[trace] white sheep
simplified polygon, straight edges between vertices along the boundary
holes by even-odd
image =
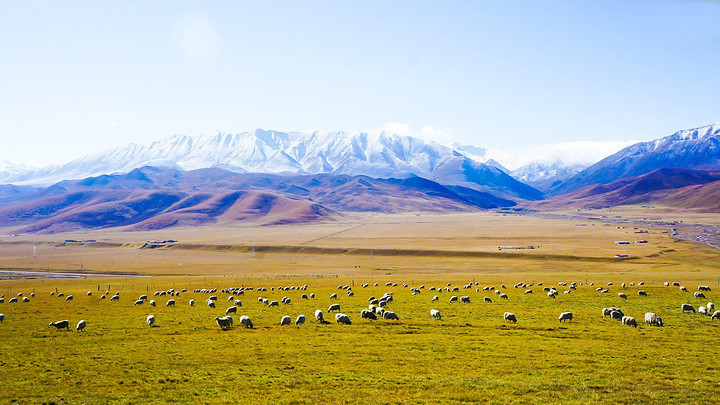
[[[0,323],[2,323],[4,321],[5,317],[5,315],[0,313]]]
[[[645,323],[654,326],[662,327],[663,323],[662,318],[659,317],[656,313],[648,312],[644,314],[645,322]]]
[[[74,299],[74,296],[72,295],[68,295],[65,299],[66,301],[70,301]]]
[[[153,315],[149,315],[146,319],[148,326],[153,327],[153,326],[155,322],[155,316]]]
[[[329,306],[327,312],[339,311],[341,310],[340,305],[341,304],[333,304]]]
[[[504,312],[503,317],[505,322],[510,322],[515,323],[517,322],[516,317],[513,313],[508,312]]]
[[[324,316],[323,312],[319,309],[317,309],[314,314],[315,316],[316,321],[322,323],[324,322]]]
[[[166,304],[167,307],[174,306],[175,306],[175,300],[173,299],[171,299],[167,301]]]
[[[451,296],[449,300],[449,302],[456,302],[458,301],[458,297],[456,296]]]
[[[720,310],[716,311],[713,311],[715,312],[711,315],[711,319],[720,319]]]
[[[277,301],[270,301],[268,304],[269,307],[274,306],[279,306],[279,302]]]
[[[144,303],[145,302],[141,299],[139,299],[135,301],[134,304],[135,305],[143,305]]]
[[[383,314],[383,318],[389,320],[399,320],[399,319],[398,315],[394,312],[390,311],[385,311]]]
[[[229,316],[224,316],[226,317],[215,317],[215,322],[220,326],[222,330],[226,330],[231,327],[233,323],[233,319]]]
[[[365,319],[376,320],[377,320],[377,316],[375,315],[374,310],[362,310],[361,313],[361,318]]]
[[[637,323],[635,318],[628,316],[623,316],[622,319],[622,325],[625,326],[631,326],[637,328]]]
[[[698,313],[701,315],[708,315],[708,311],[706,307],[702,306],[699,306],[698,309]]]
[[[58,321],[50,323],[49,326],[52,326],[59,330],[60,329],[65,329],[69,330],[69,321],[67,320],[60,320],[62,321]]]
[[[570,312],[562,312],[559,317],[558,320],[560,322],[569,321],[567,322],[572,322],[573,318],[573,314]]]
[[[430,315],[432,319],[441,320],[442,317],[440,312],[439,311],[435,309],[431,309],[430,311]]]
[[[432,298],[431,302],[437,301],[439,300],[439,296],[436,295]]]
[[[696,312],[694,308],[691,304],[681,304],[681,311],[684,312],[688,311],[691,312],[695,313]]]
[[[291,319],[290,316],[283,316],[280,321],[280,325],[288,325],[291,323]]]
[[[460,296],[461,302],[466,303],[470,303],[470,297],[468,296],[462,296],[461,298]]]
[[[194,306],[195,302],[192,298],[190,301],[189,299],[189,306],[192,306],[190,307]]]
[[[484,302],[492,303],[492,301],[490,297],[484,297]]]
[[[295,325],[300,325],[305,323],[306,317],[303,315],[298,315],[295,321]]]
[[[708,302],[706,306],[708,310],[709,311],[713,311],[715,308],[714,304],[712,302]]]
[[[86,326],[86,322],[85,320],[81,320],[77,323],[76,327],[76,331],[80,332],[84,331],[84,330]]]
[[[227,316],[228,315],[231,313],[237,313],[237,307],[233,306],[229,307],[228,307],[225,312]]]
[[[336,323],[341,324],[351,325],[351,321],[349,317],[345,314],[341,313],[337,313],[335,316],[335,319]]]
[[[627,298],[626,294],[621,292],[622,293],[618,293],[618,297],[623,299],[627,299]]]
[[[154,307],[156,306],[156,302],[154,300],[150,300],[149,303],[150,306]]]
[[[240,317],[240,324],[246,327],[251,329],[253,328],[253,324],[251,320],[248,316],[243,315],[243,316]]]
[[[642,290],[639,290],[638,293],[639,296],[647,296],[647,295],[646,291]]]

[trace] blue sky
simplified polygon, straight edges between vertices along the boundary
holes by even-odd
[[[0,159],[36,165],[65,161],[85,154],[132,142],[146,143],[175,134],[235,132],[256,128],[284,130],[338,129],[356,131],[401,127],[408,133],[443,142],[454,141],[486,147],[511,149],[578,140],[652,139],[683,129],[720,121],[720,3],[711,1],[501,1],[448,1],[319,1],[199,2],[163,1],[5,2],[0,13]]]

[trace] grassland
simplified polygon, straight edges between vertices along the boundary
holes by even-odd
[[[81,279],[29,279],[0,280],[0,289],[7,301],[0,306],[7,319],[0,325],[0,375],[3,381],[2,402],[54,403],[451,403],[474,402],[509,403],[667,402],[720,403],[720,376],[715,359],[719,340],[720,323],[698,315],[680,313],[679,304],[717,302],[718,251],[698,244],[675,241],[662,230],[650,229],[645,247],[631,246],[631,260],[614,260],[614,239],[627,238],[631,231],[606,224],[580,226],[570,221],[483,214],[433,217],[393,216],[353,218],[341,223],[286,227],[219,226],[214,229],[189,229],[141,234],[114,232],[3,238],[0,248],[0,267],[10,269],[129,273],[145,276],[89,277]],[[276,287],[305,285],[317,296],[313,301],[300,299],[301,291],[246,292],[237,315],[250,315],[256,328],[221,331],[212,321],[231,305],[221,293],[217,310],[204,306],[205,294],[182,293],[176,307],[164,307],[167,297],[155,297],[158,307],[132,305],[139,295],[170,288]],[[387,307],[400,315],[400,322],[360,320],[359,311],[367,306],[367,297],[393,291],[396,299]],[[615,305],[641,322],[645,311],[658,312],[667,326],[630,328],[600,317],[601,308]],[[351,316],[353,326],[321,325],[311,320],[314,309],[326,310],[335,292],[344,312]],[[576,292],[550,299],[537,286],[527,295],[512,286],[517,282],[555,284],[561,281],[583,283]],[[186,247],[135,250],[134,241],[173,237]],[[84,333],[57,331],[46,325],[58,319],[87,320],[88,326]],[[427,291],[429,287],[449,284],[462,287],[457,295],[470,295],[471,304],[448,303],[451,293]],[[516,252],[497,252],[497,244],[541,244],[540,250]],[[301,326],[279,326],[280,316],[305,314],[310,320]],[[271,309],[257,302],[258,295],[277,300],[287,295],[293,301],[288,305]],[[705,300],[691,298],[698,283],[714,287]],[[7,299],[19,292],[37,295],[28,303],[8,304]],[[481,287],[506,285],[507,302]],[[77,245],[60,243],[64,238],[100,240],[102,244]],[[561,311],[573,311],[576,322],[561,325],[556,318]],[[688,286],[690,293],[661,285],[665,281],[678,281]],[[515,312],[519,320],[515,326],[502,321],[503,311]],[[120,291],[120,301],[99,300],[99,293]],[[337,285],[354,285],[355,297],[348,297]],[[144,320],[149,313],[157,317],[157,327],[149,329]],[[613,281],[609,294],[596,293],[595,287]],[[76,297],[68,302],[49,293],[56,290]],[[430,308],[441,310],[443,321],[430,320]],[[417,296],[401,285],[426,286]],[[622,289],[618,284],[641,281],[647,285]],[[647,290],[648,297],[638,297],[637,289]],[[627,292],[627,301],[617,297],[619,291]],[[398,282],[398,287],[385,287],[387,281]],[[192,309],[186,302],[192,298],[198,303]],[[494,303],[483,303],[484,296],[492,297]],[[466,291],[461,285],[479,283]],[[476,252],[465,256],[447,252]],[[263,252],[261,246],[277,247]]]

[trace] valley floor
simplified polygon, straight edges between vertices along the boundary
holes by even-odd
[[[228,226],[143,233],[112,232],[1,237],[0,267],[8,271],[36,271],[35,278],[0,280],[4,320],[0,325],[2,401],[25,403],[238,403],[405,403],[520,402],[586,403],[591,402],[720,403],[720,374],[713,359],[720,341],[720,321],[679,310],[682,302],[697,306],[718,301],[718,251],[701,244],[678,241],[664,231],[650,228],[645,235],[609,224],[485,213],[441,216],[380,216],[349,218],[345,222],[274,227]],[[233,298],[241,301],[233,329],[224,332],[212,321],[232,305],[222,287],[268,287],[268,291],[249,291]],[[399,314],[400,321],[371,321],[359,318],[370,296],[379,297],[389,291],[395,296],[386,308]],[[321,308],[329,320],[328,306],[337,302],[353,325],[318,324],[312,313]],[[615,306],[639,320],[637,330],[602,317],[601,308]],[[71,329],[81,318],[88,322],[85,332],[58,331],[47,324],[60,319],[70,319]],[[643,323],[644,312],[657,312],[665,321],[661,329]],[[210,294],[192,292],[201,288],[218,288],[216,310],[204,304]],[[49,279],[37,276],[40,272],[85,274],[87,278]],[[280,326],[281,315],[308,317],[305,325]],[[615,240],[647,238],[648,244],[617,247]],[[144,244],[146,240],[177,238],[175,247]],[[269,307],[257,301],[261,297],[279,301],[286,296],[291,304]],[[693,298],[693,292],[699,284],[712,286],[705,299]],[[236,322],[241,314],[251,316],[255,329],[244,329]],[[153,296],[153,291],[188,289],[178,297]],[[157,301],[157,306],[132,305],[142,293]],[[497,250],[506,245],[540,245],[536,250]],[[10,296],[34,294],[29,303],[8,303]],[[558,323],[558,315],[566,310],[575,314],[573,323]],[[119,292],[119,301],[99,300],[104,291]],[[559,281],[583,284],[567,295]],[[503,323],[504,311],[516,313],[518,324]],[[561,292],[556,298],[549,298],[542,288],[553,286]],[[458,292],[430,291],[430,287],[445,287],[449,282]],[[689,288],[688,293],[662,283],[677,281]],[[438,309],[444,317],[439,321],[430,319],[429,309]],[[448,302],[452,295],[469,297],[470,303]],[[63,243],[64,239],[96,239],[95,243]],[[150,313],[156,316],[156,327],[149,328],[144,320]],[[307,286],[307,291],[277,289],[282,286]],[[614,258],[616,252],[629,252],[629,259]],[[71,302],[57,296],[58,292],[75,296]],[[502,300],[488,285],[508,295]],[[353,297],[337,286],[351,286]],[[513,288],[516,283],[534,284],[527,288]],[[315,293],[315,299],[301,299],[302,294]],[[176,300],[176,306],[164,306],[170,297]],[[97,278],[93,272],[115,275]],[[409,287],[422,287],[415,295]],[[608,293],[595,291],[601,285]]]

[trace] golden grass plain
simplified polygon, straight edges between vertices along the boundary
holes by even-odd
[[[667,402],[712,403],[720,401],[720,377],[715,360],[720,322],[679,311],[680,303],[718,302],[718,251],[701,244],[674,240],[664,228],[647,228],[648,234],[600,222],[529,217],[489,213],[438,215],[360,215],[320,224],[269,226],[234,224],[136,233],[117,230],[55,235],[7,236],[0,238],[0,270],[86,273],[86,279],[0,279],[5,321],[0,325],[2,401],[25,403],[319,403],[454,403],[473,402],[510,403]],[[132,305],[139,295],[161,290],[243,286],[304,286],[317,295],[314,300],[300,299],[300,291],[245,292],[236,318],[245,313],[253,319],[255,330],[236,327],[223,333],[213,321],[230,304],[222,293],[215,310],[204,305],[206,294],[182,293],[175,307],[164,307],[168,297],[155,297],[158,307]],[[396,299],[387,307],[400,315],[400,322],[360,320],[359,311],[367,306],[367,297],[392,291]],[[312,320],[314,309],[327,310],[333,292],[354,325],[318,324]],[[601,318],[600,309],[616,305],[639,321],[638,330]],[[87,320],[88,326],[84,333],[56,331],[47,324],[58,319]],[[512,285],[519,282],[556,286],[562,293],[555,299],[548,298],[538,285],[527,295]],[[174,248],[134,249],[149,239],[178,239]],[[658,312],[667,323],[662,329],[643,325],[643,312]],[[301,326],[279,326],[280,316],[304,314],[309,320]],[[277,300],[287,295],[293,301],[288,305],[270,309],[256,300],[260,296]],[[699,283],[714,287],[705,300],[693,299],[692,292]],[[449,284],[461,287],[458,293],[432,293],[428,287]],[[571,294],[563,294],[557,283],[574,281],[584,284]],[[481,287],[506,285],[507,302]],[[29,303],[7,304],[9,296],[36,293]],[[540,246],[537,250],[497,251],[499,245]],[[559,324],[556,317],[564,310],[576,314],[573,324]],[[448,303],[450,295],[470,295],[471,304]],[[99,300],[99,293],[120,291],[120,301]],[[517,325],[503,323],[502,312],[513,311],[518,317]],[[613,241],[642,239],[650,243],[618,247]],[[64,239],[96,239],[96,244],[63,244]],[[662,286],[665,281],[686,284],[690,292]],[[445,318],[438,322],[429,318],[429,309],[439,309]],[[151,313],[157,317],[157,328],[148,328],[144,318]],[[75,295],[69,303],[49,293],[56,291]],[[351,285],[356,296],[348,297],[337,285]],[[610,289],[608,295],[594,291],[600,284]],[[113,277],[93,277],[93,272],[117,274]],[[615,259],[614,254],[628,252],[630,259]],[[408,287],[427,287],[413,296]],[[648,297],[638,297],[637,289],[648,291]],[[617,297],[619,291],[627,292],[627,301]],[[469,290],[461,286],[478,282]]]

